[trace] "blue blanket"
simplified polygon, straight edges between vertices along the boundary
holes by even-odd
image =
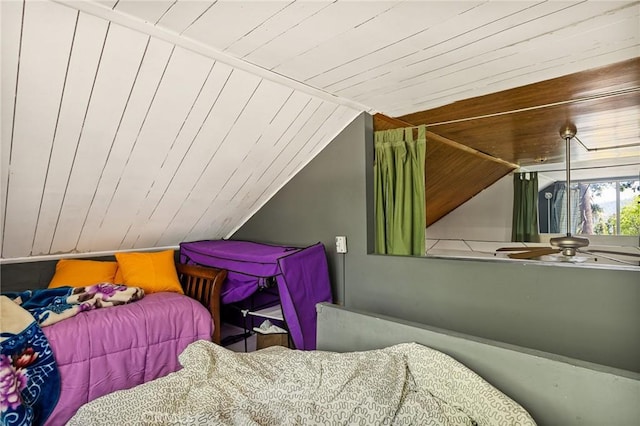
[[[53,353],[48,341],[41,328],[73,316],[84,311],[132,302],[143,297],[144,293],[140,288],[104,283],[78,288],[65,287],[8,293],[3,293],[0,297],[0,417],[3,426],[24,425],[40,425],[44,423],[55,407],[59,398],[60,390],[60,377]]]
[[[60,390],[60,377],[51,347],[39,325],[29,313],[6,297],[0,296],[2,311],[2,323],[0,363],[0,415],[3,425],[41,425],[51,413],[57,402]]]

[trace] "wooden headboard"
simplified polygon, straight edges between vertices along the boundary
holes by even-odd
[[[176,264],[176,269],[185,294],[186,295],[198,301],[208,309],[212,317],[214,324],[214,331],[212,337],[212,341],[217,344],[220,344],[221,340],[220,296],[223,283],[227,275],[227,271],[209,267],[181,264]]]

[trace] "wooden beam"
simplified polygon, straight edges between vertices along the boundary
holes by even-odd
[[[478,156],[485,160],[493,161],[514,169],[520,168],[519,166],[504,160],[497,158],[485,153],[437,134],[431,131],[427,131],[426,135],[428,139],[449,145],[450,146]],[[380,113],[378,113],[373,116],[374,131],[388,130],[400,128],[413,127],[417,127],[417,126],[401,119],[390,117]]]
[[[482,152],[475,149],[462,144],[439,135],[430,131],[426,132],[428,139],[439,142],[469,153],[473,154],[486,160],[493,161],[514,169],[514,170],[519,168],[519,166],[515,164],[509,162]]]

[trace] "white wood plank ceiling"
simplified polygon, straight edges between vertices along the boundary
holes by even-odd
[[[0,3],[2,50],[1,243],[2,259],[173,246],[184,240],[228,237],[363,110],[396,116],[640,56],[640,2],[620,1],[543,2],[443,1],[136,1],[4,0]]]

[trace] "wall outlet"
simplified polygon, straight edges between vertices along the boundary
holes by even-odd
[[[336,245],[336,249],[337,253],[347,253],[347,247],[346,236],[336,236],[335,239]]]

